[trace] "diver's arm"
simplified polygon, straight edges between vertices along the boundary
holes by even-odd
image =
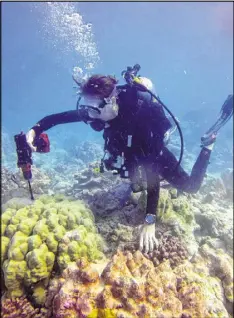
[[[157,215],[158,205],[160,189],[160,179],[159,174],[154,170],[156,170],[154,166],[155,165],[151,165],[152,168],[148,167],[145,169],[147,182],[147,199],[146,214],[155,215],[155,220],[156,222],[158,217]]]
[[[150,170],[150,167],[146,168],[147,184],[147,202],[145,222],[142,226],[140,236],[140,245],[139,243],[140,250],[146,253],[151,252],[158,246],[158,242],[155,235],[155,230],[156,230],[155,226],[157,219],[157,213],[159,196],[160,186],[160,181],[159,176],[154,169],[153,164]]]
[[[34,126],[30,129],[26,135],[26,139],[28,144],[32,151],[37,151],[37,150],[33,143],[34,143],[34,139],[39,136],[42,132],[47,130],[59,124],[71,123],[74,122],[87,121],[88,119],[88,115],[86,110],[82,109],[78,110],[73,110],[55,114],[47,116],[42,119]]]
[[[81,109],[82,110],[73,110],[55,114],[50,115],[45,117],[39,121],[36,125],[31,128],[35,133],[36,136],[40,135],[42,132],[47,130],[59,124],[63,124],[67,123],[78,122],[85,120],[89,119],[88,118],[87,112],[85,110]]]

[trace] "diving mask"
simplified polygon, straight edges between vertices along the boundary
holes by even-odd
[[[92,118],[99,119],[105,121],[109,121],[115,118],[118,114],[119,108],[116,102],[117,96],[116,87],[112,92],[109,97],[101,99],[100,97],[96,96],[83,96],[80,103],[80,107],[86,108],[88,111],[89,117]]]

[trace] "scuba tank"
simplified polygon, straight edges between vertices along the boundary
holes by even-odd
[[[138,76],[137,75],[139,71],[141,68],[139,64],[136,64],[132,67],[127,66],[127,70],[123,70],[121,74],[127,83],[127,84],[131,86],[135,86],[139,91],[144,92],[148,92],[151,96],[152,100],[156,101],[156,102],[166,110],[172,118],[179,132],[180,137],[181,147],[179,159],[176,165],[175,166],[174,170],[176,170],[181,163],[183,156],[184,148],[184,144],[182,131],[178,122],[174,115],[160,99],[159,96],[157,96],[150,90],[145,86],[141,84],[141,82]]]

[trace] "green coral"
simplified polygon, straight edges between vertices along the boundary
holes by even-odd
[[[29,237],[28,240],[29,251],[31,251],[38,248],[42,245],[42,241],[40,236],[38,235],[33,235]]]
[[[50,273],[52,270],[54,264],[55,256],[52,252],[49,251],[47,245],[43,243],[40,247],[31,251],[26,255],[26,259],[28,268],[28,270],[25,275],[25,283],[30,286],[33,283],[35,283],[49,277]]]
[[[209,313],[209,317],[228,317],[224,306],[223,293],[223,285],[220,279],[210,274],[207,265],[206,261],[202,260],[201,258],[197,258],[194,263],[189,263],[183,264],[177,267],[174,272],[181,282],[178,289],[179,297],[193,294],[193,290],[198,296],[199,289],[202,293],[197,300],[201,305],[203,302],[203,305]],[[181,294],[180,294],[181,289],[185,291]],[[185,292],[186,288],[188,292]],[[185,314],[187,311],[185,308]],[[191,314],[191,312],[188,313]]]
[[[224,291],[225,296],[229,302],[233,303],[233,259],[221,249],[215,249],[209,245],[211,244],[208,240],[207,244],[202,245],[200,249],[200,250],[206,261],[206,264],[209,264],[210,270],[210,274],[219,277],[219,278],[222,282],[222,284]]]
[[[191,212],[189,204],[186,197],[182,196],[178,198],[172,200],[173,209],[177,214],[177,215],[183,219],[186,224],[192,224],[193,220],[194,222],[194,217],[192,213]]]
[[[11,297],[19,297],[23,295],[24,287],[23,289],[23,284],[24,276],[27,270],[27,264],[25,260],[18,261],[16,260],[8,260],[8,259],[4,261],[2,268],[4,275],[4,279],[5,285],[8,290]]]
[[[188,202],[187,197],[183,196],[177,197],[179,198],[172,199],[167,190],[162,189],[160,192],[160,195],[158,207],[158,215],[162,222],[171,225],[178,225],[177,229],[178,235],[187,236],[193,232],[193,226],[195,221],[194,216],[191,210]]]
[[[31,289],[34,299],[38,304],[42,304],[45,298],[45,293],[54,265],[58,264],[60,271],[68,266],[68,264],[75,261],[81,257],[85,257],[90,261],[94,261],[105,256],[101,252],[104,244],[99,234],[97,233],[92,212],[80,201],[76,201],[64,198],[63,196],[42,196],[31,205],[27,206],[18,205],[14,200],[12,207],[9,203],[6,210],[2,215],[2,253],[1,257],[5,286],[10,297],[21,297],[25,292],[25,288]]]
[[[1,239],[1,266],[3,262],[7,257],[8,245],[9,247],[10,239],[8,237],[4,236],[2,236]]]
[[[76,261],[79,257],[86,257],[90,261],[94,261],[103,257],[103,255],[101,251],[104,245],[101,237],[94,232],[90,232],[89,227],[88,229],[83,225],[79,225],[77,229],[66,233],[66,234],[61,241],[59,245],[59,250],[58,263],[61,269],[66,268],[68,263]]]
[[[173,189],[169,191],[166,189],[160,189],[160,193],[157,213],[162,222],[166,223],[171,224],[178,222],[182,225],[186,225],[191,226],[194,222],[194,217],[192,213],[188,202],[187,197],[183,196],[178,197]],[[138,201],[139,207],[145,209],[146,205],[147,196],[145,192],[143,191]]]
[[[196,225],[194,215],[190,207],[188,199],[185,195],[181,195],[178,197],[172,190],[168,191],[167,189],[160,189],[160,193],[158,205],[157,212],[158,217],[161,222],[167,225],[172,226],[173,230],[173,234],[181,238],[182,240],[188,247],[189,252],[191,255],[195,253],[198,247],[194,235],[194,229]],[[139,199],[138,203],[140,208],[142,207],[146,208],[146,194],[143,192]]]
[[[40,305],[43,305],[45,303],[46,297],[46,291],[45,286],[41,283],[36,284],[33,288],[33,297],[36,303]]]

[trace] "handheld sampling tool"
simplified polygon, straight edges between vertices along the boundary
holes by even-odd
[[[34,199],[33,193],[31,185],[32,174],[31,167],[33,163],[32,158],[32,151],[28,144],[26,139],[26,135],[22,132],[19,134],[14,136],[14,138],[16,145],[16,150],[18,158],[17,165],[22,171],[24,178],[24,179],[28,181],[30,196],[31,196],[31,200],[35,200]],[[50,144],[49,139],[47,134],[43,133],[42,133],[37,137],[36,137],[33,143],[33,145],[37,148],[36,152],[42,153],[46,153],[50,151]]]

